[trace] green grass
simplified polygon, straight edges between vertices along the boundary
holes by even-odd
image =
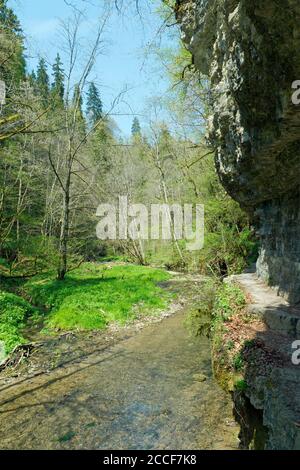
[[[4,356],[12,351],[15,346],[26,342],[25,338],[22,335],[21,331],[25,324],[27,318],[35,312],[34,308],[25,300],[14,294],[0,291],[0,340],[4,346],[4,351],[1,351]],[[2,360],[5,357],[1,357]]]
[[[85,263],[81,267],[67,275],[65,281],[58,281],[49,275],[45,275],[33,278],[23,286],[25,295],[29,297],[34,305],[47,308],[49,314],[45,326],[51,329],[68,330],[85,330],[102,329],[112,322],[123,324],[133,319],[139,314],[145,314],[166,307],[170,294],[157,286],[157,282],[166,280],[170,277],[166,271],[141,266],[129,265],[98,265],[91,263]]]

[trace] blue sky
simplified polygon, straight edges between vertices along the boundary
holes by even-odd
[[[91,75],[91,79],[95,81],[99,87],[105,107],[109,109],[113,99],[126,87],[129,91],[125,94],[122,102],[114,112],[113,117],[122,133],[129,136],[133,117],[131,114],[137,115],[142,123],[146,112],[147,104],[152,98],[162,95],[168,86],[168,82],[152,55],[145,57],[145,53],[153,42],[159,41],[158,30],[162,20],[147,7],[144,8],[142,21],[133,9],[121,16],[114,11],[106,27],[105,40],[105,53],[99,57],[96,65]],[[18,15],[27,38],[27,61],[29,69],[36,66],[38,56],[44,56],[48,62],[52,63],[57,52],[64,54],[60,51],[61,41],[59,36],[60,20],[65,20],[70,16],[71,10],[63,0],[10,0],[9,4],[13,7]],[[82,26],[82,34],[83,42],[91,43],[95,29],[101,10],[108,0],[69,0],[81,9],[85,9],[86,18]]]

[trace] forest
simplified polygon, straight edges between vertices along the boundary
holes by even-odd
[[[259,257],[269,256],[271,250],[261,248],[259,236],[272,233],[268,227],[258,231],[260,212],[271,218],[275,212],[263,200],[270,189],[259,175],[260,163],[256,167],[254,138],[258,128],[246,128],[248,118],[253,124],[257,102],[238,105],[239,91],[245,82],[237,76],[242,63],[237,48],[230,45],[226,54],[213,19],[218,14],[222,25],[223,3],[163,0],[53,0],[53,13],[49,2],[28,1],[0,0],[0,449],[211,449],[262,449],[269,443],[261,412],[250,405],[262,394],[256,390],[256,377],[265,381],[264,396],[269,396],[274,363],[282,367],[272,333],[265,335],[266,325],[276,328],[296,329],[295,317],[271,319],[265,293],[252,268]],[[118,225],[103,228],[98,219],[108,214],[111,207]],[[179,208],[192,207],[182,232],[175,224],[183,217]],[[258,291],[258,310],[265,308],[267,320],[250,306]],[[126,200],[129,224],[123,224],[121,202]],[[133,86],[122,83],[126,72],[131,73],[134,62]],[[197,206],[204,209],[204,226],[197,225]],[[192,250],[190,232],[205,242]],[[272,309],[283,306],[268,293]],[[134,218],[134,210],[144,217],[144,226]],[[153,206],[167,211],[153,218]],[[150,237],[142,234],[151,224]],[[204,62],[211,60],[211,74]],[[236,42],[248,43],[237,34]],[[199,14],[191,21],[191,10]],[[167,225],[169,237],[162,236]],[[274,429],[282,425],[274,419]],[[230,9],[233,2],[223,2]],[[255,191],[262,184],[261,195]]]
[[[163,302],[155,294],[154,278],[164,278],[164,269],[208,274],[217,278],[241,271],[255,254],[256,243],[247,217],[240,208],[225,192],[219,182],[214,168],[213,149],[207,146],[203,129],[194,122],[203,122],[209,102],[206,82],[193,67],[190,55],[179,42],[175,50],[156,51],[159,58],[167,63],[171,91],[163,102],[151,104],[147,120],[141,124],[138,116],[127,116],[132,122],[131,137],[124,137],[118,132],[112,115],[114,107],[126,91],[115,97],[111,109],[104,109],[101,91],[91,79],[94,64],[101,55],[104,30],[110,14],[103,17],[94,36],[94,41],[83,60],[79,56],[82,13],[71,9],[70,17],[62,23],[61,32],[64,63],[59,49],[52,65],[40,56],[36,70],[29,70],[26,61],[25,39],[20,22],[6,0],[0,0],[1,38],[0,45],[0,77],[5,91],[2,95],[0,129],[0,269],[1,283],[0,306],[0,339],[5,345],[5,355],[27,340],[20,333],[32,315],[38,323],[40,314],[47,328],[67,329],[104,328],[107,323],[132,316],[132,307],[140,301],[151,304]],[[191,252],[185,250],[185,240],[156,241],[131,240],[101,241],[96,238],[97,210],[99,203],[115,203],[119,196],[127,196],[129,203],[200,203],[205,205],[205,245],[201,251]],[[105,262],[125,262],[121,267],[115,266],[117,285],[102,285],[101,280],[105,275]],[[147,285],[139,285],[142,266],[153,267],[153,276]],[[83,282],[90,271],[100,278],[96,297],[95,287]],[[163,23],[170,15],[170,9],[166,6],[158,12]],[[163,117],[168,110],[173,120],[171,128]],[[118,301],[111,293],[119,288]],[[130,300],[126,296],[133,290]]]
[[[173,464],[187,456],[191,464],[198,463],[198,450],[299,450],[300,437],[299,382],[300,283],[299,138],[299,8],[296,0],[288,0],[289,8],[277,1],[177,0],[0,0],[0,450],[97,450],[96,462],[121,463],[124,455],[113,451],[132,450],[122,463],[136,465],[147,460],[156,464]],[[175,455],[163,453],[169,449],[195,449],[195,453],[177,450]],[[132,449],[147,451],[142,462]],[[151,450],[161,449],[158,460]]]

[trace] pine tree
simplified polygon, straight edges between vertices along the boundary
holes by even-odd
[[[36,90],[36,83],[37,79],[36,74],[34,70],[31,70],[33,71],[29,74],[28,79],[31,87],[35,90]]]
[[[79,84],[75,84],[72,102],[72,106],[73,110],[76,110],[76,124],[79,132],[85,133],[86,129],[86,123],[84,117],[82,108],[83,106],[83,101],[81,91]]]
[[[135,136],[140,136],[141,134],[141,127],[139,121],[137,117],[134,117],[132,125],[132,129],[131,130],[133,138]]]
[[[7,0],[0,0],[0,75],[1,79],[10,84],[18,84],[25,79],[25,73],[26,67],[24,53],[23,35],[19,20],[11,8],[7,7]]]
[[[1,27],[6,30],[13,32],[19,35],[21,35],[22,31],[19,20],[15,14],[12,9],[7,6],[7,0],[0,0],[0,19]]]
[[[88,118],[92,125],[95,125],[103,116],[103,107],[102,100],[101,100],[99,92],[94,83],[92,82],[89,87],[87,94],[87,107],[86,109]]]
[[[45,60],[41,58],[38,65],[37,72],[37,76],[36,81],[37,89],[42,99],[44,107],[45,105],[46,107],[49,102],[50,89],[49,82],[49,78],[47,70],[47,66]]]
[[[57,54],[55,61],[52,67],[53,73],[52,72],[53,77],[52,90],[53,93],[55,98],[62,103],[63,103],[65,87],[64,89],[64,74],[63,65],[61,61],[60,56],[61,55]]]
[[[76,84],[74,87],[73,100],[73,106],[76,107],[78,112],[82,115],[83,115],[82,108],[83,102],[80,88],[79,84]]]

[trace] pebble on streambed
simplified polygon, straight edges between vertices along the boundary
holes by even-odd
[[[204,374],[198,373],[199,374],[194,374],[193,377],[195,381],[200,382],[204,382],[208,379],[207,378]]]

